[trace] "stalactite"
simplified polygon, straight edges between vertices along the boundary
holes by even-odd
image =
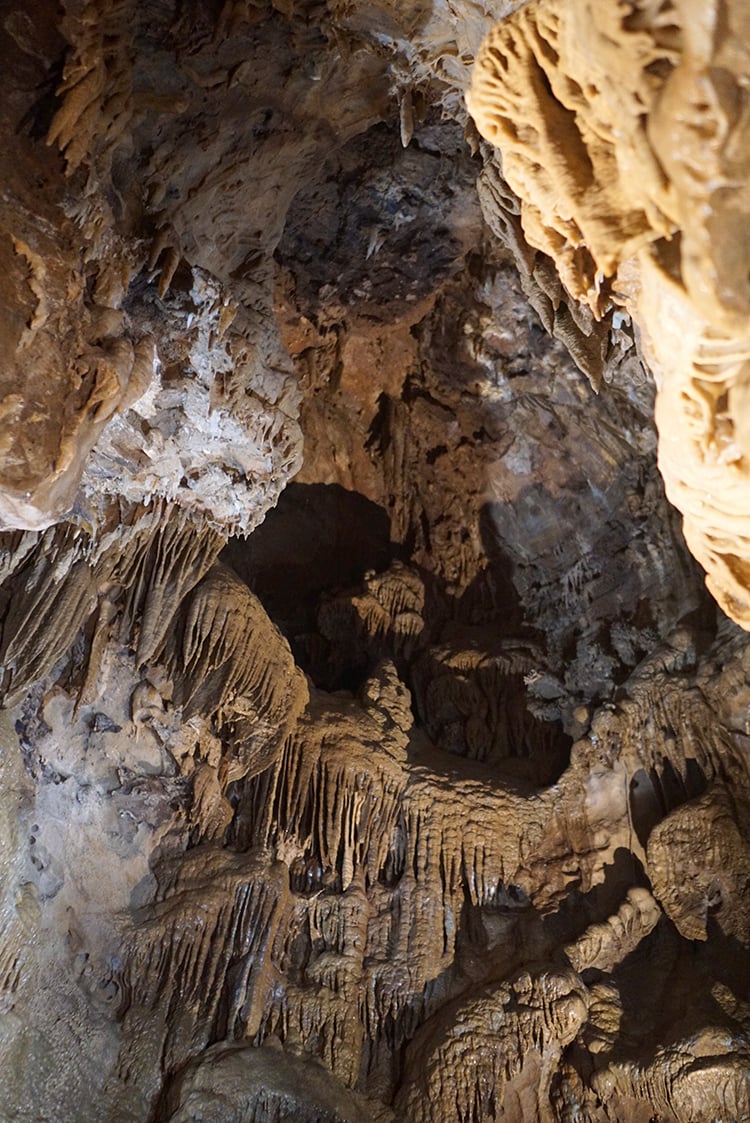
[[[64,22],[64,29],[72,45],[57,93],[62,102],[51,123],[47,137],[47,144],[56,144],[64,151],[69,177],[85,162],[92,171],[98,157],[108,158],[130,123],[132,112],[132,65],[131,60],[134,11],[131,0],[118,0],[103,5],[99,0],[87,0],[80,11],[71,6]]]
[[[705,548],[723,601],[740,620],[745,579],[743,544],[748,268],[738,219],[746,213],[747,19],[740,3],[691,0],[437,0],[430,4],[234,0],[138,5],[131,0],[68,0],[62,9],[13,0],[0,18],[0,121],[7,150],[0,204],[0,548],[0,1118],[78,1123],[204,1119],[345,1123],[435,1120],[600,1123],[655,1115],[697,1123],[747,1118],[748,775],[750,655],[739,631],[714,619],[660,490],[644,353],[660,378],[661,465],[697,556]],[[501,156],[481,142],[462,100],[476,58],[471,107]],[[559,341],[602,392],[593,396]]]
[[[300,672],[296,669],[287,643],[269,620],[257,599],[231,571],[216,565],[186,599],[182,620],[169,644],[168,659],[176,680],[175,698],[184,707],[187,716],[198,713],[213,713],[221,724],[230,715],[251,716],[280,744],[306,700],[307,695]]]

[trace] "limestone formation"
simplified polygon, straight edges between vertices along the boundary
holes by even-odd
[[[717,609],[690,554],[711,548],[713,584],[742,623],[745,559],[704,495],[703,515],[692,505],[713,463],[738,537],[742,537],[745,242],[726,233],[744,215],[746,20],[740,4],[348,0],[8,1],[0,14],[0,125],[4,143],[0,227],[0,1123],[381,1123],[513,1120],[517,1123],[750,1123],[750,839],[750,650],[746,633]],[[686,545],[658,473],[652,371],[662,470],[685,515]],[[471,108],[502,156],[480,139],[463,103],[477,56]]]
[[[710,916],[724,933],[746,945],[750,928],[747,876],[750,859],[749,844],[740,827],[747,817],[742,810],[735,812],[727,793],[718,786],[700,798],[676,809],[653,830],[648,843],[648,865],[652,882],[665,910],[681,933],[691,940],[706,940]]]
[[[750,478],[746,430],[750,243],[744,233],[750,206],[747,184],[750,120],[748,97],[750,25],[744,4],[723,0],[697,4],[687,0],[653,3],[579,0],[535,0],[495,26],[479,52],[467,102],[481,133],[501,150],[503,174],[521,200],[521,224],[528,243],[552,258],[569,293],[589,306],[595,317],[624,306],[640,326],[644,353],[657,378],[656,420],[660,436],[659,462],[670,500],[682,511],[687,545],[707,572],[707,585],[729,616],[750,628],[747,566],[750,555]]]

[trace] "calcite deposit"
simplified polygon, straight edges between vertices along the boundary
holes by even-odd
[[[596,318],[614,307],[625,308],[641,328],[643,351],[659,385],[655,415],[660,436],[659,464],[670,500],[683,512],[685,540],[707,573],[708,587],[728,615],[749,629],[750,477],[747,420],[750,289],[750,243],[745,230],[750,212],[748,173],[750,166],[750,16],[745,5],[724,0],[667,0],[663,3],[586,0],[534,0],[495,27],[480,49],[467,102],[481,133],[500,150],[504,177],[520,198],[521,227],[529,244],[553,258],[567,291],[589,307]]]
[[[0,1121],[10,1123],[419,1123],[750,1123],[750,664],[745,462],[747,73],[750,30],[742,3],[425,0],[122,0],[8,1],[0,10],[0,123],[4,144],[0,239]]]

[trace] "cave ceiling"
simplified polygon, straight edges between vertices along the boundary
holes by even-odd
[[[5,0],[0,7],[0,127],[4,141],[0,230],[0,1123],[491,1123],[750,1123],[750,198],[750,18],[743,0],[363,0]]]

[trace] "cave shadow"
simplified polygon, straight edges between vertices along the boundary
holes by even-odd
[[[479,513],[479,529],[489,571],[496,583],[506,581],[508,607],[528,630],[544,637],[554,676],[559,676],[559,697],[580,697],[588,706],[620,698],[626,691],[626,683],[642,661],[654,653],[679,626],[691,629],[697,656],[705,652],[715,639],[717,623],[716,606],[706,589],[702,573],[684,546],[671,550],[684,582],[665,577],[669,568],[650,566],[641,541],[633,546],[633,524],[623,517],[624,492],[596,492],[594,505],[575,490],[569,495],[555,496],[542,481],[523,487],[513,500],[487,499]]]
[[[438,1029],[444,1022],[447,1009],[457,1010],[484,988],[498,987],[514,978],[525,968],[534,969],[552,966],[551,951],[542,913],[533,905],[520,887],[499,883],[493,902],[473,905],[466,893],[458,927],[455,933],[454,954],[451,964],[427,981],[423,991],[408,1001],[395,1017],[391,1015],[384,1020],[378,1044],[384,1045],[391,1057],[394,1093],[397,1094],[407,1067],[409,1052],[421,1036],[430,1033],[431,1022]]]
[[[556,782],[569,763],[572,742],[559,721],[548,721],[530,712],[523,673],[529,663],[503,650],[504,639],[541,647],[541,637],[524,626],[522,606],[514,589],[510,562],[496,541],[487,534],[488,562],[467,588],[457,596],[442,579],[411,563],[424,588],[423,633],[412,639],[389,634],[363,635],[355,610],[346,611],[346,598],[361,590],[367,576],[385,571],[395,562],[407,562],[414,543],[394,543],[387,511],[361,494],[334,484],[290,484],[283,492],[277,505],[247,540],[232,539],[220,556],[254,592],[290,644],[296,662],[319,690],[330,693],[345,691],[355,694],[382,660],[391,660],[410,692],[415,722],[443,752],[434,754],[437,771],[459,766],[457,758],[486,767],[487,777],[539,788]],[[442,644],[480,653],[488,664],[469,672],[438,660],[431,647]],[[444,692],[457,701],[440,702],[445,721],[431,722],[428,694],[435,678],[443,679]],[[335,616],[334,632],[321,630],[318,613],[323,603],[344,593],[342,616]],[[485,717],[473,712],[472,693],[484,696]]]
[[[622,846],[615,850],[610,863],[602,867],[603,879],[586,891],[572,887],[561,903],[559,908],[545,918],[545,925],[552,947],[559,949],[579,938],[589,926],[615,914],[625,900],[628,891],[635,887],[650,888],[650,883],[639,859],[633,852]]]
[[[662,757],[661,768],[639,769],[634,773],[630,781],[629,800],[632,825],[644,850],[652,830],[675,808],[702,795],[707,790],[708,780],[703,770],[695,758],[689,757],[685,759],[685,777],[681,775],[667,757]]]
[[[724,933],[716,917],[709,912],[707,919],[707,941],[693,943],[693,953],[701,967],[707,976],[720,982],[746,1003],[750,1001],[750,948],[735,936]]]
[[[455,616],[470,623],[485,623],[493,625],[496,635],[503,637],[526,638],[530,641],[542,642],[542,633],[527,623],[520,597],[514,582],[515,564],[505,549],[494,525],[492,505],[485,502],[479,510],[479,530],[486,563],[459,597],[455,598],[453,611]]]
[[[735,938],[722,934],[709,916],[707,941],[690,941],[681,936],[670,919],[664,914],[653,930],[610,973],[584,972],[583,979],[589,986],[603,978],[616,987],[623,1008],[618,1035],[619,1044],[606,1058],[608,1063],[639,1057],[655,1038],[665,1047],[689,1040],[706,1027],[721,1027],[743,1033],[741,1022],[729,1015],[715,995],[713,984],[718,981],[743,1001],[750,998],[750,965],[747,948]]]
[[[272,620],[291,642],[299,635],[316,631],[318,603],[322,594],[359,586],[368,571],[386,570],[393,560],[403,556],[403,549],[391,540],[389,516],[383,508],[358,492],[350,491],[337,484],[304,484],[292,482],[283,490],[276,505],[247,539],[231,538],[219,559],[229,565],[260,599]]]

